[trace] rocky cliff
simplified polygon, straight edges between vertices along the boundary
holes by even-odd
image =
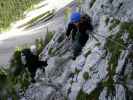
[[[36,77],[37,83],[31,84],[22,98],[22,100],[133,100],[133,21],[133,7],[132,9],[133,1],[131,0],[83,0],[79,3],[81,3],[81,11],[90,15],[92,19],[93,27],[94,25],[94,30],[93,35],[94,33],[95,38],[89,39],[83,49],[80,55],[74,60],[71,59],[71,55],[72,55],[69,41],[64,40],[64,33],[58,32],[44,49],[41,55],[42,60],[48,59],[48,65],[46,68],[46,72],[42,74],[42,71],[38,71]]]

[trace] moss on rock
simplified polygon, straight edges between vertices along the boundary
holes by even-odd
[[[120,21],[116,19],[114,19],[110,22],[111,24],[109,27],[109,29],[110,31],[120,24]]]
[[[133,40],[133,23],[131,22],[122,22],[120,25],[120,31],[123,32],[128,32],[129,33],[128,40]]]
[[[90,77],[88,72],[84,72],[83,76],[84,80],[88,80]]]
[[[102,82],[103,86],[108,88],[108,94],[109,94],[113,95],[115,91],[113,76],[115,75],[116,68],[118,64],[118,60],[122,51],[125,47],[124,42],[122,38],[122,34],[123,33],[119,32],[114,35],[109,36],[105,45],[105,48],[110,56],[108,60],[108,77],[104,82],[103,80],[103,84]]]
[[[97,88],[96,88],[89,94],[86,93],[81,89],[78,94],[76,98],[76,100],[98,100],[99,98],[99,96],[102,90],[103,90],[103,86],[102,88],[101,84],[98,84]]]

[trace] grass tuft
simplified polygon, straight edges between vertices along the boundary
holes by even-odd
[[[23,13],[28,9],[34,8],[33,7],[33,5],[40,2],[42,0],[0,0],[0,32],[5,30],[9,28],[11,23],[24,17]]]
[[[97,0],[91,0],[90,4],[90,8],[92,8],[92,7],[96,1]]]
[[[114,28],[120,24],[120,21],[119,20],[113,19],[111,22],[111,24],[109,28],[110,31],[114,29]]]
[[[54,14],[54,11],[50,12],[52,11],[48,11],[32,19],[26,23],[20,26],[21,27],[25,27],[25,29],[27,29],[33,26],[42,21],[46,22],[47,21],[52,18],[53,18]]]
[[[83,76],[84,80],[86,80],[90,79],[89,73],[88,72],[84,72]]]
[[[131,22],[124,22],[120,24],[120,31],[123,32],[128,32],[129,33],[128,40],[133,40],[133,23]]]
[[[99,96],[103,88],[102,87],[100,83],[97,87],[98,88],[96,88],[89,94],[86,93],[81,89],[78,94],[76,98],[76,100],[98,100],[99,98]]]

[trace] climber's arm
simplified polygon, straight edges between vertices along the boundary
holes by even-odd
[[[71,32],[73,28],[73,24],[69,23],[66,33],[66,37],[68,38],[69,37]]]

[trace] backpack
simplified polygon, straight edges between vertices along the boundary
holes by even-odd
[[[86,14],[82,14],[84,15],[81,15],[81,22],[83,23],[87,23],[87,24],[89,27],[89,31],[93,31],[92,21],[90,16]]]

